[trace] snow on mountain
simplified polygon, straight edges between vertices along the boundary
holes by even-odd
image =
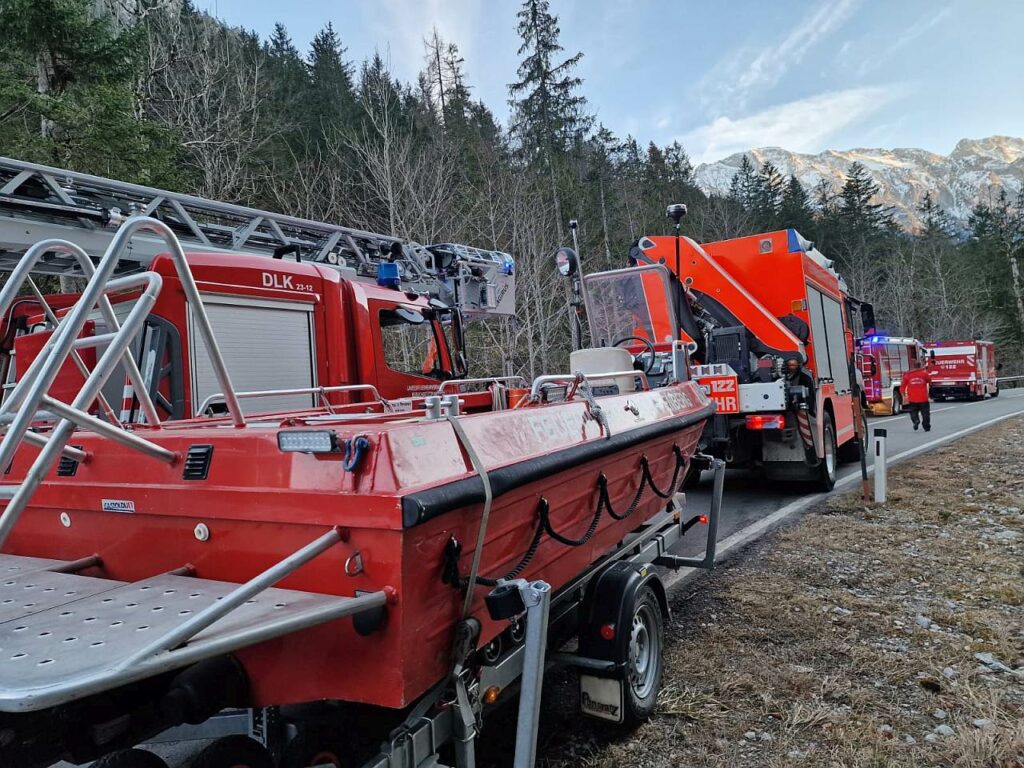
[[[760,148],[732,155],[717,162],[698,165],[694,173],[698,184],[709,193],[725,194],[744,154],[749,155],[757,167],[769,160],[786,176],[795,175],[810,192],[823,179],[827,179],[837,192],[841,187],[849,166],[857,160],[867,168],[880,188],[879,202],[891,207],[900,223],[911,230],[919,225],[917,209],[926,192],[931,191],[934,199],[960,224],[965,225],[972,209],[978,201],[995,197],[1001,187],[1013,199],[1024,184],[1024,138],[994,136],[983,139],[962,139],[948,156],[917,149],[853,149],[844,151],[828,150],[816,155],[795,153],[776,147]]]

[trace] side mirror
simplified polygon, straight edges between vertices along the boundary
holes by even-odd
[[[1001,371],[1003,367],[1003,363],[999,362],[1001,363],[997,363],[996,368],[997,371]]]

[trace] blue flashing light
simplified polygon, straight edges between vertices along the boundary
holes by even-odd
[[[377,284],[382,287],[399,289],[401,281],[398,263],[384,262],[378,265],[377,276]]]
[[[802,243],[802,239],[798,232],[795,229],[791,228],[787,230],[788,242],[788,248],[790,253],[794,253],[803,251]]]
[[[505,275],[513,276],[514,270],[514,261],[511,256],[508,256],[507,253],[502,261],[501,268],[501,272]]]

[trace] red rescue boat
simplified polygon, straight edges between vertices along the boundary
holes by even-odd
[[[495,397],[493,408],[463,413],[459,393],[392,402],[380,398],[273,414],[243,415],[180,248],[167,227],[141,217],[124,225],[76,306],[65,314],[48,347],[19,382],[0,454],[11,457],[1,486],[7,503],[0,521],[0,728],[15,736],[4,764],[44,765],[44,756],[88,759],[135,742],[168,724],[147,707],[174,711],[177,721],[198,722],[224,706],[272,707],[324,700],[402,709],[420,701],[471,656],[458,654],[461,630],[470,626],[469,653],[480,653],[510,631],[509,621],[490,618],[483,588],[518,578],[546,581],[555,594],[584,587],[580,577],[636,535],[669,504],[667,530],[686,530],[673,499],[714,405],[689,377],[681,345],[672,350],[676,373],[652,388],[643,372],[607,362],[631,358],[624,350],[612,348],[573,354],[583,373],[539,377],[517,400]],[[99,391],[142,323],[162,284],[157,272],[112,279],[119,251],[138,228],[167,237],[197,335],[202,337],[228,404],[229,416],[116,427],[89,413]],[[73,350],[102,346],[92,372],[70,404],[45,393]],[[119,331],[82,338],[90,312],[119,290],[141,296]],[[108,739],[82,744],[85,729],[109,729]],[[41,745],[40,733],[58,744],[51,753]]]

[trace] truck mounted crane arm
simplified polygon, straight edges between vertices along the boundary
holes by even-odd
[[[663,264],[676,273],[683,287],[696,301],[693,314],[708,329],[742,326],[748,331],[752,352],[759,355],[794,356],[806,361],[804,343],[727,272],[728,271],[689,237],[664,237],[642,237],[638,244],[638,259],[640,263]],[[679,256],[676,260],[677,246]]]

